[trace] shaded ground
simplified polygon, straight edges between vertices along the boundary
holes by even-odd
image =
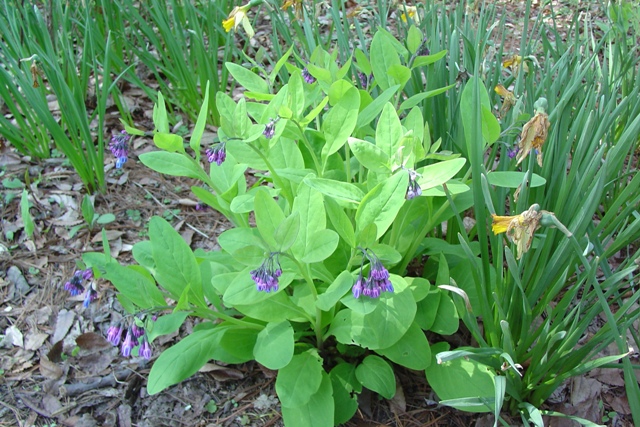
[[[36,225],[36,235],[30,240],[24,232],[19,203],[20,189],[3,188],[0,259],[0,331],[6,336],[0,345],[0,425],[9,426],[192,426],[280,426],[279,404],[274,391],[274,373],[253,362],[237,366],[208,365],[193,377],[155,396],[146,394],[146,378],[152,363],[140,358],[124,359],[104,338],[109,326],[120,318],[123,311],[110,284],[98,280],[99,300],[84,309],[81,297],[69,297],[63,286],[77,268],[76,263],[84,252],[102,251],[100,230],[83,228],[74,236],[69,235],[72,228],[82,223],[80,207],[84,191],[73,170],[59,158],[37,164],[7,148],[0,154],[0,163],[6,167],[4,180],[31,178],[32,212]],[[130,159],[122,170],[115,170],[109,156],[107,194],[95,197],[96,213],[113,213],[117,220],[106,225],[112,253],[121,263],[131,262],[131,246],[144,238],[147,222],[152,215],[165,216],[194,248],[214,249],[217,236],[228,225],[216,212],[195,210],[195,197],[190,193],[191,179],[162,177],[137,162],[137,155],[153,148],[150,139],[137,138]],[[349,426],[476,426],[492,425],[489,419],[438,406],[422,374],[398,369],[398,393],[390,402],[368,393],[361,395],[359,412]],[[608,370],[578,378],[561,388],[550,404],[553,409],[603,422],[603,415],[608,416],[607,425],[632,426],[620,371]],[[522,4],[518,2],[506,3],[508,20],[514,28],[512,44],[518,46]],[[194,323],[187,321],[177,334],[154,341],[154,357],[178,338],[191,332]],[[150,129],[150,119],[141,117],[136,126]],[[107,122],[114,132],[117,128],[117,112]],[[146,111],[152,110],[148,100],[140,100]],[[553,425],[571,425],[555,420]],[[510,45],[507,51],[518,51]]]

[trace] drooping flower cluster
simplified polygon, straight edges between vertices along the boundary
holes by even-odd
[[[215,162],[219,166],[225,161],[226,157],[226,146],[225,142],[221,142],[212,147],[206,149],[205,153],[210,164]]]
[[[271,119],[270,121],[265,127],[263,134],[267,139],[270,139],[274,137],[275,133],[275,125],[277,121],[277,119]]]
[[[98,295],[96,290],[95,290],[92,282],[93,276],[93,270],[89,268],[85,270],[77,270],[69,281],[65,283],[64,288],[73,296],[80,295],[86,291],[85,298],[83,304],[85,308],[89,306],[91,302],[95,301]],[[84,281],[89,281],[85,288]]]
[[[416,179],[418,174],[413,170],[409,170],[409,181],[406,193],[406,200],[410,200],[421,195],[422,195],[422,190]]]
[[[302,71],[302,76],[305,82],[309,84],[313,84],[316,80],[309,72],[307,68],[305,67]]]
[[[358,73],[358,78],[360,85],[362,89],[367,90],[369,86],[373,80],[373,74],[369,74],[368,77],[365,73],[359,72]]]
[[[129,146],[130,135],[123,129],[119,134],[117,134],[112,137],[108,147],[116,159],[116,168],[121,168],[128,158]]]
[[[361,249],[363,256],[363,264],[365,260],[369,260],[370,266],[369,274],[365,280],[362,269],[363,265],[360,266],[360,272],[352,290],[354,298],[358,298],[363,295],[373,298],[378,298],[382,292],[393,292],[394,288],[389,278],[389,273],[380,260],[371,249]]]
[[[107,333],[107,340],[115,346],[119,346],[122,339],[122,343],[120,347],[121,353],[124,357],[129,357],[133,349],[139,345],[138,354],[146,359],[150,359],[152,355],[152,351],[144,326],[140,326],[138,322],[142,322],[142,319],[134,319],[129,327],[126,328],[126,334],[124,328],[121,323],[110,326]],[[124,333],[124,340],[122,337]]]
[[[260,267],[250,272],[252,280],[256,283],[256,287],[258,291],[263,291],[268,293],[277,291],[279,286],[278,279],[282,275],[282,270],[278,258],[279,252],[273,252],[263,262]]]

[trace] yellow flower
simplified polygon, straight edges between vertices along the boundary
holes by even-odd
[[[235,32],[241,24],[250,38],[254,36],[255,32],[250,24],[249,19],[246,13],[250,9],[251,4],[246,4],[242,6],[236,6],[222,23],[224,29],[227,33],[233,28]]]
[[[516,66],[520,65],[522,61],[522,57],[519,55],[514,55],[504,60],[502,64],[504,68],[507,68]]]
[[[408,19],[407,16],[413,19],[413,21],[418,25],[420,21],[419,16],[417,13],[417,7],[415,6],[401,5],[400,10],[404,12],[401,15],[401,20],[406,24]]]
[[[499,84],[494,89],[496,93],[504,99],[502,106],[500,111],[501,115],[506,114],[511,107],[511,106],[515,105],[516,101],[515,95],[504,87],[503,85]]]
[[[302,18],[302,0],[286,0],[282,2],[281,10],[285,11],[292,6],[294,7],[294,11],[295,17],[298,20]]]
[[[537,162],[541,168],[542,166],[542,146],[546,140],[550,123],[547,115],[543,107],[538,107],[535,116],[524,125],[520,138],[519,149],[517,156],[517,164],[519,164],[527,157],[531,150],[537,150]],[[543,100],[542,104],[546,106],[546,99],[542,98],[536,104]]]
[[[495,235],[506,232],[508,239],[517,245],[517,259],[520,259],[522,255],[529,250],[532,242],[535,231],[540,227],[540,221],[546,211],[540,211],[539,205],[534,204],[526,211],[518,215],[512,216],[504,216],[492,215],[492,230]]]

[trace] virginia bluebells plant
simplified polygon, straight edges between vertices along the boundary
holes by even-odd
[[[302,71],[302,76],[305,82],[309,84],[313,84],[316,80],[309,72],[307,68],[305,67]]]
[[[412,170],[409,170],[409,181],[406,193],[406,200],[410,200],[421,195],[422,193],[421,187],[419,185],[416,180],[417,176],[416,172]]]
[[[275,124],[277,121],[277,119],[271,119],[270,121],[265,127],[263,134],[267,139],[272,139],[275,134]]]
[[[111,141],[108,146],[112,153],[116,158],[116,168],[121,168],[128,158],[129,147],[128,143],[130,139],[130,137],[125,130],[122,130],[121,133],[117,134],[112,137]]]
[[[210,147],[206,149],[205,153],[210,164],[211,163],[216,163],[219,167],[223,163],[226,158],[226,145],[224,142],[220,142],[214,147]]]
[[[122,327],[118,324],[119,325],[113,325],[109,327],[107,335],[107,339],[112,345],[117,346],[119,345],[121,340],[123,331]]]
[[[83,304],[85,308],[89,306],[91,302],[95,301],[99,295],[91,282],[93,278],[93,273],[92,269],[87,269],[85,270],[77,270],[69,281],[65,283],[64,288],[69,292],[71,296],[75,296],[80,295],[86,291],[85,298]],[[90,283],[85,286],[84,282],[89,281]]]
[[[120,347],[121,353],[124,357],[129,357],[134,347],[139,345],[138,354],[146,359],[151,359],[152,351],[144,326],[137,324],[143,320],[141,319],[137,318],[132,321],[130,325],[126,330],[126,334]],[[112,345],[116,346],[120,345],[124,329],[119,322],[118,324],[110,326],[107,333],[107,339]]]
[[[363,263],[360,268],[360,272],[352,290],[354,298],[358,298],[363,295],[373,298],[378,298],[382,292],[393,292],[394,289],[389,279],[389,273],[380,260],[371,249],[361,249],[363,256]],[[363,275],[362,268],[365,260],[369,260],[370,268],[368,277],[365,279]]]
[[[121,348],[121,352],[124,357],[129,357],[133,348],[137,345],[137,338],[134,337],[133,334],[131,327],[128,327],[126,335],[124,340],[122,343]]]
[[[273,252],[263,262],[259,268],[250,272],[252,280],[256,283],[256,287],[258,291],[263,291],[268,293],[273,291],[274,292],[278,290],[278,278],[282,275],[282,270],[278,258],[279,252]]]

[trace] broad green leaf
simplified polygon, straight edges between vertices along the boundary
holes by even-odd
[[[244,363],[250,360],[254,359],[253,350],[257,340],[258,330],[252,328],[240,327],[232,327],[226,332],[225,332],[220,340],[220,349],[225,352],[224,357],[218,359],[225,363]]]
[[[476,107],[473,103],[473,96],[474,86],[476,85],[476,77],[471,77],[467,83],[462,93],[460,100],[460,108],[464,131],[465,139],[467,143],[472,140],[471,118],[475,112]],[[481,105],[485,108],[491,111],[491,105],[489,97],[485,87],[482,81],[477,81],[479,88]],[[486,144],[487,140],[487,137],[491,136],[490,128],[495,128],[495,124],[491,124],[488,117],[485,118],[486,113],[482,113],[482,121],[483,137]]]
[[[307,404],[315,393],[319,390],[323,379],[324,370],[319,356],[308,351],[294,356],[289,364],[280,370],[278,374],[275,387],[283,408],[295,408]]]
[[[422,101],[429,98],[436,96],[447,91],[452,88],[456,86],[455,82],[454,84],[433,90],[416,94],[407,99],[402,103],[398,109],[400,111],[412,108],[417,105]]]
[[[325,198],[325,207],[330,221],[334,228],[342,239],[352,248],[356,248],[355,234],[351,220],[342,207],[334,200],[330,198]]]
[[[322,195],[317,191],[304,183],[298,187],[298,192],[293,204],[292,212],[298,212],[300,226],[297,239],[292,247],[292,253],[300,259],[307,253],[307,249],[314,243],[312,240],[317,232],[326,228],[326,214],[324,208]]]
[[[232,253],[243,248],[254,246],[262,247],[263,245],[258,230],[254,228],[242,228],[230,228],[219,235],[218,239],[218,243],[222,249],[229,253]]]
[[[420,56],[416,58],[412,65],[412,69],[434,63],[439,60],[443,58],[446,54],[448,50],[444,50],[430,55],[424,56]]]
[[[157,132],[169,133],[169,126],[167,113],[164,98],[161,92],[158,92],[158,103],[154,104],[153,111],[153,121]]]
[[[152,152],[144,153],[139,156],[140,161],[146,166],[153,170],[167,175],[188,177],[206,181],[206,175],[199,165],[187,156],[182,154],[163,151],[156,151]]]
[[[180,136],[175,134],[158,132],[154,134],[153,142],[156,146],[161,149],[170,152],[177,152],[184,153],[183,138]]]
[[[144,273],[142,267],[124,267],[115,262],[110,262],[105,265],[106,273],[104,277],[112,283],[121,294],[141,308],[144,309],[156,306],[165,306],[166,302],[162,294],[148,273]]]
[[[237,304],[233,307],[243,314],[264,322],[280,322],[286,320],[301,322],[310,320],[306,315],[304,311],[295,305],[287,294],[283,292],[279,292],[258,304]]]
[[[300,228],[300,217],[298,212],[294,212],[286,218],[275,231],[274,236],[275,241],[280,244],[279,251],[283,252],[289,249],[293,244],[297,238]]]
[[[317,231],[310,236],[301,259],[305,263],[309,264],[323,261],[330,256],[336,250],[339,240],[339,236],[335,231],[328,229],[323,229]]]
[[[245,305],[259,303],[272,297],[274,293],[261,292],[256,289],[256,284],[251,278],[252,267],[247,267],[236,276],[225,291],[223,297],[224,304],[230,307],[237,305]],[[291,283],[295,276],[292,272],[284,272],[279,279],[279,290],[275,292],[280,292],[284,289]]]
[[[395,64],[390,67],[387,72],[387,76],[391,78],[394,84],[400,84],[401,88],[403,88],[407,82],[411,77],[411,70],[407,67],[403,65],[399,64]]]
[[[444,400],[463,398],[478,398],[493,402],[495,398],[494,392],[495,386],[495,375],[491,368],[473,359],[458,358],[438,364],[434,360],[425,371],[427,380],[439,397]],[[470,406],[462,406],[452,405],[461,410],[471,412],[492,412],[493,408],[482,405]],[[432,346],[432,354],[436,354],[447,349],[448,345],[444,346],[440,344]]]
[[[385,360],[378,356],[372,355],[368,355],[356,369],[356,376],[359,382],[365,387],[379,394],[387,399],[391,399],[395,395],[396,389],[396,383],[394,374],[392,368]]]
[[[297,70],[290,76],[288,84],[289,85],[288,96],[288,101],[287,105],[291,110],[293,114],[293,118],[297,120],[301,118],[305,105],[304,86],[302,77],[300,72]]]
[[[227,69],[237,82],[243,87],[249,91],[267,94],[269,91],[268,85],[266,81],[252,71],[241,65],[229,62],[228,61],[225,65]]]
[[[256,224],[262,238],[266,241],[270,248],[274,250],[279,246],[274,237],[275,232],[284,220],[284,214],[281,209],[269,194],[267,191],[257,191],[259,192],[255,195],[254,204]]]
[[[459,317],[454,303],[450,296],[445,292],[441,291],[442,293],[434,322],[429,329],[441,335],[451,335],[457,331],[459,327]]]
[[[350,290],[354,283],[354,279],[351,273],[347,271],[343,271],[331,284],[324,293],[320,294],[315,304],[318,308],[324,311],[328,311],[335,306],[336,303]]]
[[[158,336],[170,334],[178,330],[186,318],[190,313],[186,311],[179,311],[158,317],[158,319],[151,323],[151,326],[147,330],[147,334],[149,342],[153,342]]]
[[[334,418],[332,415],[335,409],[332,387],[332,383],[327,373],[321,372],[321,382],[317,390],[309,399],[307,403],[294,407],[290,407],[283,405],[281,409],[283,418],[285,425],[290,426],[321,427],[334,427]],[[282,402],[282,397],[278,390],[278,395]],[[278,378],[282,375],[280,371]]]
[[[341,181],[322,178],[309,177],[304,179],[304,183],[310,187],[327,196],[342,205],[346,204],[349,207],[357,208],[357,206],[365,195],[363,191],[355,185],[353,184]]]
[[[378,31],[374,36],[370,48],[370,60],[373,73],[376,81],[378,85],[383,91],[398,83],[388,74],[388,70],[395,65],[401,65],[401,62],[393,44],[382,32]]]
[[[158,283],[170,292],[174,298],[180,295],[185,287],[190,286],[197,301],[203,302],[202,285],[198,264],[189,246],[167,221],[156,216],[149,221],[149,235],[152,246],[152,251],[156,267],[155,277]]]
[[[383,292],[374,311],[368,314],[357,313],[350,309],[345,309],[337,313],[329,332],[334,335],[339,342],[346,344],[356,344],[374,350],[390,347],[402,338],[413,322],[416,312],[416,304],[411,292],[404,280],[400,276],[391,275],[391,280],[395,289],[394,293]]]
[[[360,392],[362,387],[359,383],[355,375],[355,367],[348,363],[343,362],[334,367],[329,374],[331,379],[333,391],[333,398],[335,406],[335,412],[334,425],[340,425],[350,420],[356,412],[358,407],[357,392]]]
[[[411,369],[418,370],[422,370],[429,366],[432,360],[430,346],[424,333],[420,327],[414,322],[400,340],[388,348],[375,350],[377,353],[388,358],[393,362]]]
[[[408,183],[408,173],[397,173],[375,186],[362,200],[356,212],[356,230],[361,231],[371,224],[377,225],[377,232],[376,239],[380,238],[394,221],[397,214],[405,200],[405,196]]]
[[[196,154],[196,158],[199,159],[200,155],[200,142],[205,129],[208,112],[209,100],[209,93],[210,83],[211,82],[207,81],[203,103],[200,110],[196,123],[191,136],[189,142],[191,148]]]
[[[386,152],[378,146],[370,142],[364,140],[353,138],[348,138],[349,147],[359,162],[368,170],[377,173],[388,173],[391,171],[390,164],[390,158]]]
[[[417,183],[419,184],[423,191],[445,183],[456,175],[462,168],[466,162],[466,159],[462,158],[455,159],[444,161],[423,167],[416,170],[418,174]]]
[[[294,351],[294,332],[290,323],[287,320],[275,323],[269,323],[258,335],[253,352],[257,362],[272,370],[278,370],[288,365],[293,357]]]
[[[489,184],[499,187],[510,188],[517,188],[522,184],[527,172],[509,171],[497,171],[488,173],[487,177]],[[531,179],[530,187],[538,187],[546,184],[546,179],[534,173]]]
[[[483,136],[488,145],[492,145],[500,136],[501,129],[499,123],[497,119],[493,114],[491,109],[483,105],[481,108],[482,118],[482,130]]]
[[[400,85],[394,85],[384,91],[379,95],[359,113],[356,126],[357,129],[361,128],[367,125],[381,112],[383,108],[392,98],[400,88]]]
[[[337,104],[329,110],[329,112],[324,116],[324,120],[322,124],[322,131],[326,139],[326,143],[322,151],[322,155],[324,159],[336,152],[344,145],[355,128],[358,116],[359,104],[359,92],[354,86],[350,90],[345,93]]]
[[[393,159],[399,147],[400,139],[403,133],[401,124],[397,112],[391,103],[386,103],[377,124],[376,133],[376,144],[389,159]]]
[[[416,53],[422,44],[423,40],[423,36],[422,33],[415,25],[411,25],[408,31],[407,38],[407,47],[409,51],[412,55]]]

